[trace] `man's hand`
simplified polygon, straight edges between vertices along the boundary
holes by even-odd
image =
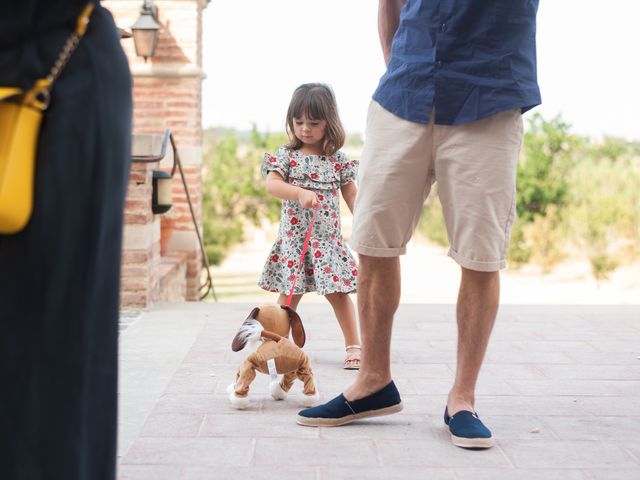
[[[309,190],[303,189],[305,188],[300,188],[298,195],[298,201],[303,208],[312,208],[318,203],[318,199],[315,193]]]

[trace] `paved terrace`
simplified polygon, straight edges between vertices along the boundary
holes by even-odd
[[[442,412],[454,370],[455,326],[453,305],[401,305],[396,318],[393,343],[393,371],[406,408],[399,414],[341,427],[315,429],[294,424],[301,387],[296,382],[287,401],[276,402],[267,395],[268,376],[259,375],[253,383],[251,408],[241,412],[230,407],[225,391],[244,355],[230,351],[230,341],[253,304],[180,303],[159,305],[138,315],[124,315],[120,343],[120,382],[119,479],[183,480],[206,479],[351,480],[355,479],[516,480],[640,479],[640,306],[502,306],[479,383],[477,409],[496,436],[497,446],[487,451],[466,451],[451,445],[442,422]],[[308,342],[305,349],[310,355],[323,402],[349,384],[355,373],[340,369],[343,357],[341,336],[328,304],[302,304],[299,309],[307,330]]]

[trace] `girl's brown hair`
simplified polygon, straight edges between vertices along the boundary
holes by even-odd
[[[286,130],[289,137],[289,142],[286,147],[292,149],[300,149],[303,144],[294,134],[294,119],[304,116],[311,120],[326,120],[327,123],[323,145],[323,150],[326,155],[332,155],[344,145],[345,137],[345,132],[339,117],[335,97],[331,88],[327,85],[319,83],[309,83],[298,86],[294,92],[287,112],[286,123]]]

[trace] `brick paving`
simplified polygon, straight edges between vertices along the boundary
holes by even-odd
[[[395,319],[392,360],[394,376],[406,408],[398,414],[335,428],[312,428],[295,425],[295,414],[300,408],[301,383],[295,383],[288,400],[276,402],[267,393],[268,377],[259,374],[252,386],[250,407],[242,412],[231,408],[225,391],[245,354],[231,352],[230,341],[253,303],[166,303],[129,318],[120,336],[120,406],[118,463],[118,480],[275,479],[317,480],[388,479],[529,480],[640,479],[640,306],[541,306],[507,305],[501,308],[478,386],[477,410],[496,436],[497,446],[487,451],[468,451],[452,446],[442,422],[442,412],[455,367],[455,318],[453,305],[402,304]],[[356,372],[342,370],[342,339],[328,303],[302,303],[299,309],[309,337],[305,350],[310,355],[322,401],[330,399],[351,382]]]

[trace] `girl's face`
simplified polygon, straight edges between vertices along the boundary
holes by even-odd
[[[308,119],[304,114],[301,118],[293,118],[294,134],[307,148],[318,149],[322,152],[323,148],[323,142],[327,123],[326,120],[322,120]]]

